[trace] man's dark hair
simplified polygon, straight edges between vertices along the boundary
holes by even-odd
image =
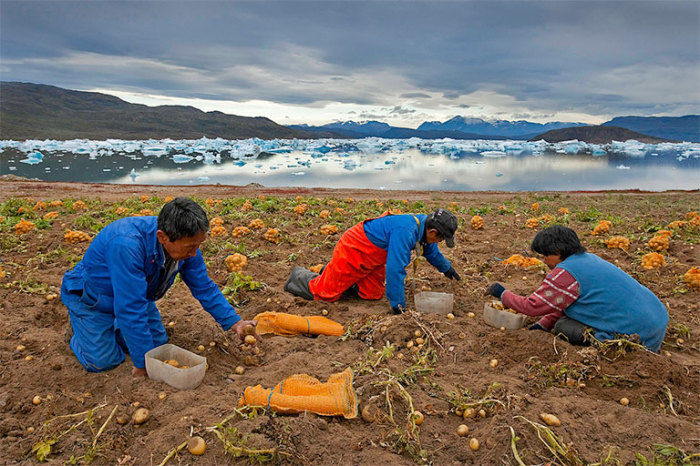
[[[170,241],[175,241],[187,237],[193,237],[208,230],[209,226],[207,215],[200,205],[191,199],[184,197],[179,197],[165,204],[158,215],[157,223],[158,229],[164,232],[168,237]]]
[[[542,255],[559,255],[562,261],[563,260],[574,254],[586,252],[586,248],[581,243],[575,231],[567,227],[560,225],[554,225],[543,230],[536,235],[531,244],[531,250]]]

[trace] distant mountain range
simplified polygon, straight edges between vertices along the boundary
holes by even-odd
[[[653,137],[624,128],[613,126],[579,126],[575,127],[565,128],[551,130],[536,136],[531,139],[532,141],[539,140],[544,140],[551,143],[574,140],[584,141],[591,144],[607,144],[614,140],[619,141],[636,140],[643,143],[654,144],[664,142],[674,142],[668,139]]]
[[[358,138],[365,137],[443,139],[542,139],[546,134],[548,138],[576,139],[591,142],[648,138],[649,142],[655,138],[678,141],[700,142],[700,115],[677,117],[617,117],[596,127],[574,122],[551,122],[543,124],[525,121],[487,120],[457,116],[444,122],[434,121],[422,123],[417,129],[397,127],[378,121],[355,122],[351,121],[332,123],[320,126],[298,125],[282,126],[265,117],[244,117],[214,112],[203,112],[193,107],[179,106],[164,106],[152,107],[128,103],[116,97],[104,94],[69,90],[47,85],[13,82],[0,82],[0,139],[105,139],[109,138],[132,139],[166,138],[181,139],[212,138],[239,139],[257,137],[264,139],[283,138]],[[629,131],[641,133],[630,137]]]
[[[205,112],[188,106],[162,106],[152,107],[128,103],[116,97],[99,93],[74,91],[46,85],[14,82],[0,82],[0,139],[55,139],[62,140],[79,138],[92,139],[147,139],[152,138],[197,139],[205,136],[210,138],[241,139],[256,137],[264,139],[291,138],[338,137],[332,133],[321,134],[302,131],[277,124],[268,118],[227,115],[220,112]]]

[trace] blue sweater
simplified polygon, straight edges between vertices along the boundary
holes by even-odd
[[[619,268],[593,254],[582,253],[570,256],[556,266],[567,271],[578,281],[580,289],[579,298],[564,311],[566,315],[595,329],[594,336],[600,340],[614,339],[616,334],[639,335],[641,344],[653,351],[659,352],[669,319],[666,309],[659,299],[649,290]]]
[[[101,303],[99,312],[112,312],[115,317],[115,326],[120,329],[136,367],[143,367],[145,353],[154,347],[147,320],[147,305],[163,296],[158,296],[161,271],[165,258],[162,248],[156,239],[157,217],[131,217],[118,220],[105,227],[93,240],[83,258],[74,269],[66,273],[69,289],[82,289]],[[177,262],[178,272],[192,294],[225,330],[241,319],[213,281],[209,278],[201,252],[197,250],[196,256]],[[170,277],[166,290],[173,284],[176,274]]]
[[[406,267],[411,263],[411,252],[415,247],[417,242],[422,239],[427,215],[423,214],[414,215],[391,215],[365,221],[363,225],[364,231],[369,240],[376,246],[387,251],[386,276],[386,295],[392,307],[405,306],[405,287]],[[442,255],[436,243],[423,244],[423,256],[439,271],[443,273],[450,269],[451,263]],[[420,223],[416,222],[416,217]]]

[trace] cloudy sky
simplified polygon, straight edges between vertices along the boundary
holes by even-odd
[[[281,124],[322,124],[334,121],[375,119],[397,126],[415,127],[423,121],[446,120],[456,115],[494,119],[600,123],[618,115],[675,116],[700,113],[700,4],[699,0],[672,1],[389,1],[117,1],[0,1],[0,79],[7,81],[22,81],[114,94],[126,100],[149,105],[176,104],[246,116],[266,116]]]

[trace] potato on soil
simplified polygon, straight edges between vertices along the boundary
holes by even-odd
[[[361,415],[363,420],[368,423],[373,423],[377,421],[379,414],[379,410],[377,406],[372,403],[366,403],[363,408]]]
[[[467,425],[462,424],[458,426],[457,431],[458,436],[463,437],[469,434],[469,429]]]
[[[241,332],[243,336],[254,336],[256,332],[255,327],[252,325],[248,325],[244,326]]]
[[[246,335],[244,338],[244,343],[250,345],[255,345],[257,341],[257,339],[252,335]]]
[[[469,442],[469,445],[472,451],[476,451],[480,448],[480,444],[479,440],[475,438],[471,438]]]
[[[546,413],[540,413],[540,418],[548,425],[557,427],[561,425],[561,423],[559,419],[554,415]]]
[[[206,443],[204,439],[198,436],[188,438],[187,446],[188,450],[191,454],[199,456],[204,454],[206,450]]]
[[[145,423],[150,417],[150,413],[148,409],[144,408],[138,408],[134,413],[132,417],[132,419],[135,425],[139,425]]]
[[[236,366],[236,367],[234,370],[235,374],[239,375],[243,375],[245,372],[245,368],[246,367],[238,365],[240,366]]]

